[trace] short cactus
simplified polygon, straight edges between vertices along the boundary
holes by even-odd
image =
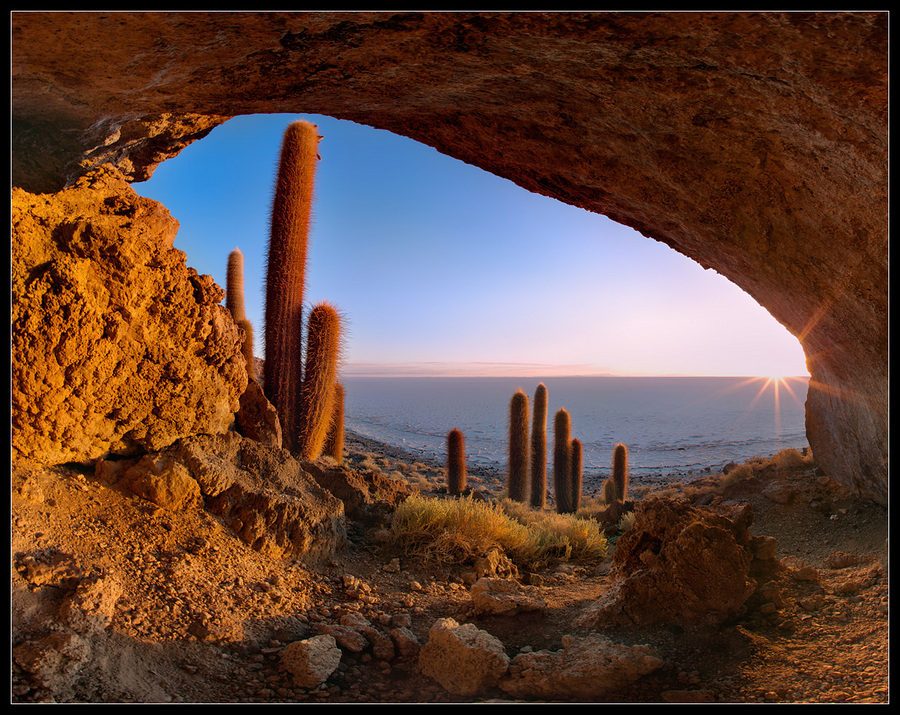
[[[556,509],[558,513],[571,513],[571,445],[570,436],[571,422],[569,412],[563,408],[556,412],[554,422],[554,463],[553,467],[554,487],[556,502]]]
[[[583,447],[581,442],[578,438],[571,440],[570,451],[571,466],[570,489],[570,506],[573,513],[579,509],[582,495],[583,471]]]
[[[343,460],[344,430],[344,405],[345,397],[343,385],[339,382],[334,385],[334,393],[332,417],[331,424],[325,446],[325,453],[332,457],[339,465]]]
[[[608,506],[617,501],[616,488],[612,478],[609,478],[604,481],[602,489],[602,496],[604,504]]]
[[[315,306],[310,313],[307,340],[307,352],[301,394],[301,400],[298,410],[298,431],[296,437],[296,449],[304,459],[315,460],[321,455],[333,416],[333,404],[340,349],[340,317],[336,309],[328,303],[322,303]]]
[[[509,435],[508,495],[511,500],[519,502],[527,502],[529,495],[528,473],[529,463],[529,430],[528,397],[520,388],[513,396],[510,402]]]
[[[627,492],[628,476],[628,452],[627,448],[624,444],[620,443],[614,448],[613,459],[613,469],[611,479],[615,486],[616,499],[620,501],[625,501]]]
[[[447,484],[449,494],[456,496],[461,495],[466,489],[466,465],[464,439],[463,433],[458,429],[453,429],[448,433],[447,444]]]
[[[244,330],[244,337],[242,348],[248,374],[251,379],[255,379],[255,364],[253,352],[253,331],[252,326],[246,316],[244,296],[244,258],[243,253],[236,247],[229,255],[227,264],[226,281],[226,306],[235,322]]]
[[[546,427],[548,411],[548,393],[545,385],[540,382],[535,391],[533,405],[533,413],[531,433],[530,485],[531,497],[531,506],[540,509],[546,508],[546,452],[547,446]]]

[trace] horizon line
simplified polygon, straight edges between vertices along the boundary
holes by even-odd
[[[417,363],[346,363],[340,371],[342,377],[498,377],[521,378],[550,377],[680,377],[787,378],[809,378],[809,374],[793,375],[774,375],[723,373],[671,373],[627,372],[590,365],[559,365],[524,363],[505,363],[483,362],[450,363],[435,361],[426,361]]]

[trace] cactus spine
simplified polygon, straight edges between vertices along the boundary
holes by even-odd
[[[461,431],[454,429],[449,432],[447,440],[448,447],[447,468],[448,491],[451,495],[458,496],[466,490],[466,466],[464,442],[464,437]]]
[[[321,455],[333,416],[334,389],[336,382],[340,343],[340,317],[336,309],[328,303],[320,303],[313,308],[310,314],[307,341],[306,361],[301,391],[301,402],[297,408],[298,428],[296,435],[296,449],[304,459],[315,460]],[[302,325],[298,325],[298,331],[302,330]]]
[[[527,502],[529,495],[528,470],[529,466],[529,430],[528,397],[520,388],[513,396],[510,402],[509,429],[509,450],[508,495],[510,499],[519,502]]]
[[[308,238],[312,207],[314,178],[320,137],[315,126],[307,122],[298,121],[289,125],[284,135],[271,217],[271,226],[267,260],[265,315],[265,344],[264,391],[280,415],[286,448],[294,449],[298,432],[298,417],[296,413],[301,392],[303,375],[302,352],[302,307],[304,296]]]
[[[342,461],[343,457],[344,429],[344,402],[345,398],[343,385],[339,382],[334,385],[334,393],[333,408],[331,424],[325,448],[325,453],[332,457],[339,465]]]
[[[571,422],[569,413],[565,409],[561,409],[556,412],[554,422],[554,464],[553,473],[557,513],[571,513],[571,446],[570,436]]]
[[[615,491],[616,499],[624,502],[627,493],[628,471],[628,453],[627,448],[624,444],[620,443],[614,448],[613,459],[613,470],[611,479],[615,487]]]
[[[536,388],[534,396],[531,441],[531,460],[530,476],[531,506],[542,510],[546,505],[546,427],[548,408],[548,395],[546,386],[541,382]]]
[[[576,438],[571,441],[570,448],[571,467],[570,486],[571,501],[570,506],[573,513],[579,509],[582,494],[583,470],[583,447],[581,441]]]

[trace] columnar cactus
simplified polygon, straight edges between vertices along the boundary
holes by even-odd
[[[556,412],[554,422],[554,462],[553,473],[557,513],[568,513],[572,512],[571,503],[571,445],[570,436],[571,422],[569,413],[563,408]]]
[[[312,206],[314,178],[320,137],[314,124],[299,121],[289,125],[283,139],[277,180],[271,215],[271,227],[267,259],[265,310],[265,342],[264,391],[281,416],[285,448],[294,449],[298,430],[297,413],[303,376],[302,349],[302,307],[304,296],[308,238]]]
[[[528,470],[529,466],[529,427],[528,398],[524,391],[519,388],[510,401],[509,434],[508,495],[511,500],[522,502],[528,501],[529,495]]]
[[[244,277],[243,273],[244,257],[239,248],[235,248],[229,255],[227,264],[226,283],[226,306],[235,322],[244,330],[244,338],[242,348],[248,374],[251,379],[255,379],[255,363],[253,353],[253,331],[252,326],[246,316],[244,294]]]
[[[545,385],[541,382],[537,387],[534,395],[531,440],[531,455],[530,480],[531,502],[532,507],[543,509],[546,505],[546,426],[548,410],[548,393]]]
[[[298,429],[296,436],[296,449],[304,459],[315,460],[321,455],[333,416],[334,389],[336,382],[340,349],[340,317],[336,309],[328,303],[320,303],[313,308],[309,317],[306,358],[300,403],[297,409]],[[302,324],[296,328],[302,330]]]
[[[229,255],[227,264],[226,283],[226,307],[237,324],[246,319],[244,293],[244,257],[239,248],[235,248]]]
[[[583,447],[581,442],[578,438],[571,440],[570,449],[571,468],[570,487],[571,501],[570,506],[573,513],[579,509],[582,494],[583,470]]]
[[[617,501],[616,487],[611,477],[604,481],[602,491],[603,502],[608,506]]]
[[[613,459],[613,469],[611,479],[615,486],[615,491],[617,500],[624,501],[627,493],[628,473],[628,453],[627,448],[624,444],[620,443],[614,448]]]
[[[447,443],[448,447],[447,466],[447,474],[448,492],[452,495],[458,496],[466,490],[466,463],[463,433],[458,429],[453,429],[448,434]]]
[[[343,385],[339,382],[334,385],[334,393],[333,408],[331,424],[325,448],[325,453],[332,457],[339,465],[343,460],[344,428],[344,403],[345,397]]]
[[[244,332],[244,336],[242,348],[243,355],[245,360],[248,377],[255,380],[256,378],[256,371],[253,342],[253,330],[252,325],[248,319],[245,318],[237,322]]]

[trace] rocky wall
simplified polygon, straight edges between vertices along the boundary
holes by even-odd
[[[92,171],[62,192],[43,196],[16,189],[12,193],[11,416],[13,457],[45,464],[89,461],[108,454],[125,454],[162,449],[184,435],[224,433],[232,424],[248,380],[241,350],[241,334],[223,305],[224,291],[210,278],[186,266],[184,253],[172,247],[178,224],[160,203],[138,196],[117,170],[108,167]]]

